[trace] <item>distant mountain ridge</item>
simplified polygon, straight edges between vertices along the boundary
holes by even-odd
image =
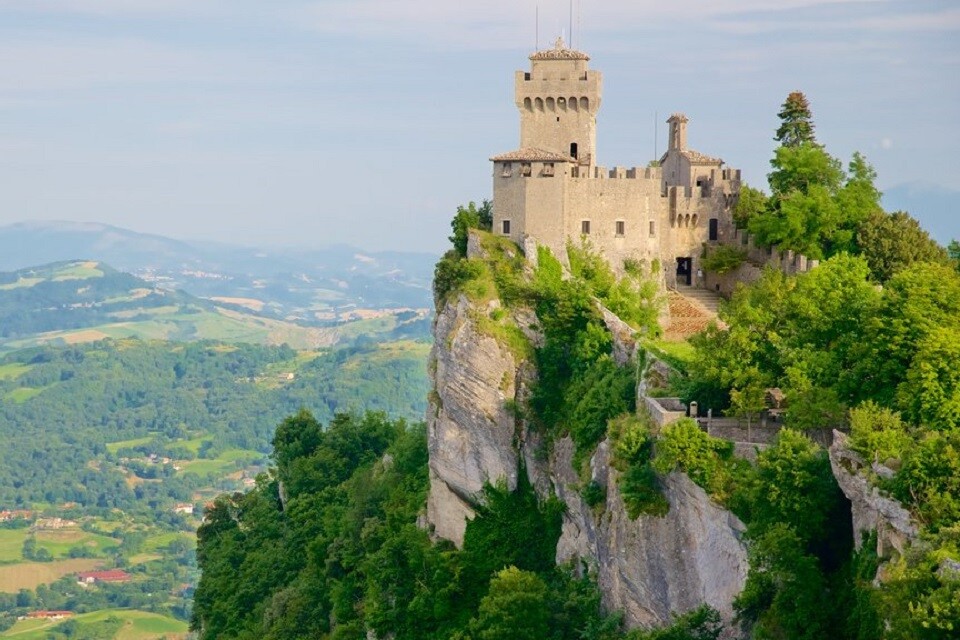
[[[46,221],[17,223],[0,228],[0,270],[10,271],[40,264],[83,259],[104,262],[165,288],[185,289],[200,297],[234,299],[268,317],[312,324],[329,325],[357,317],[368,317],[380,310],[426,309],[432,306],[431,279],[437,255],[400,252],[366,252],[339,244],[316,249],[268,249],[219,243],[183,241],[97,223]]]
[[[262,344],[286,344],[299,349],[326,347],[363,335],[387,338],[416,335],[425,331],[425,314],[410,312],[389,315],[374,322],[355,322],[329,327],[304,326],[254,313],[231,298],[221,301],[198,298],[184,291],[160,286],[96,261],[62,261],[0,274],[0,351],[46,344],[68,345],[110,338],[134,338],[176,341],[213,340]]]

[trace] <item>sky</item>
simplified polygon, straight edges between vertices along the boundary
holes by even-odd
[[[859,149],[876,168],[881,190],[910,182],[960,190],[960,2],[945,0],[572,0],[538,0],[271,0],[0,0],[0,225],[29,220],[95,221],[173,237],[263,245],[304,247],[346,243],[370,250],[442,251],[456,205],[491,196],[491,156],[518,147],[519,121],[513,99],[513,72],[528,67],[527,55],[562,35],[591,56],[591,67],[604,73],[603,103],[598,118],[598,162],[605,166],[643,166],[664,148],[667,115],[678,110],[688,114],[689,146],[742,169],[746,182],[765,187],[779,108],[789,91],[802,90],[811,102],[819,141],[844,162]]]

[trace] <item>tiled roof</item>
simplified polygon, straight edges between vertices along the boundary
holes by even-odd
[[[718,158],[707,155],[694,150],[687,149],[679,152],[693,164],[723,164],[723,159]],[[665,161],[667,157],[672,151],[668,149],[661,158],[661,164]]]
[[[490,160],[494,162],[510,162],[514,161],[523,162],[576,162],[573,158],[564,154],[532,147],[525,147],[510,152],[491,157]]]
[[[706,155],[697,151],[688,149],[683,151],[682,152],[684,156],[688,158],[691,162],[701,164],[722,164],[722,159]]]

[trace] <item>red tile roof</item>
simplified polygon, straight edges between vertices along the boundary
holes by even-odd
[[[76,574],[79,581],[91,581],[118,582],[130,580],[132,576],[124,571],[115,569],[113,570],[83,572]]]

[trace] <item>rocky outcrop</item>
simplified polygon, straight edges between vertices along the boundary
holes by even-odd
[[[829,449],[829,456],[833,473],[843,493],[851,503],[851,507],[856,548],[860,548],[862,544],[862,534],[877,531],[877,552],[880,557],[888,557],[892,551],[902,555],[907,546],[917,539],[918,529],[909,512],[896,500],[883,494],[870,480],[871,465],[850,448],[847,435],[835,430],[832,444]]]
[[[485,482],[503,481],[513,489],[521,458],[533,485],[542,495],[555,494],[566,504],[562,533],[557,550],[557,562],[582,561],[596,573],[605,603],[611,610],[623,610],[629,626],[652,626],[669,622],[673,613],[684,612],[707,602],[730,620],[733,600],[743,587],[747,569],[746,549],[740,539],[744,527],[737,518],[717,505],[682,473],[666,477],[664,489],[671,506],[668,516],[628,519],[617,485],[617,471],[610,466],[607,442],[601,444],[591,461],[592,479],[607,488],[606,506],[599,516],[579,496],[580,480],[572,465],[573,445],[568,437],[554,443],[549,459],[538,435],[527,431],[511,406],[523,405],[528,365],[495,339],[483,333],[476,322],[477,314],[491,312],[462,297],[449,301],[437,315],[432,363],[434,391],[431,395],[428,422],[431,485],[426,519],[436,535],[462,545],[467,520],[474,516],[473,505]],[[518,327],[535,326],[535,317],[514,313]],[[624,330],[618,348],[623,355],[633,347]],[[607,324],[622,330],[611,317]]]
[[[430,482],[427,517],[437,535],[461,546],[467,519],[473,517],[472,503],[486,482],[504,480],[511,489],[515,487],[518,459],[515,443],[517,435],[515,411],[510,410],[508,400],[516,401],[519,363],[512,353],[491,336],[483,334],[477,327],[475,314],[490,311],[476,309],[463,295],[449,301],[439,313],[435,322],[431,366],[434,388],[430,398],[428,414],[428,435]]]
[[[557,551],[557,561],[583,560],[595,571],[605,604],[610,610],[622,610],[629,627],[662,625],[670,620],[672,613],[688,611],[705,603],[717,609],[728,622],[733,616],[732,601],[744,586],[748,567],[746,549],[741,539],[745,527],[734,515],[713,503],[704,491],[683,474],[674,472],[664,479],[664,493],[670,504],[670,510],[665,517],[644,516],[632,521],[627,514],[617,483],[618,472],[609,464],[609,447],[606,441],[601,443],[591,461],[591,479],[606,488],[606,503],[597,514],[582,499],[579,492],[580,480],[571,465],[574,448],[568,437],[555,444],[550,464],[555,490],[567,507]]]
[[[524,469],[540,496],[555,495],[567,505],[556,553],[557,561],[583,563],[596,574],[606,607],[623,611],[629,627],[669,624],[673,615],[708,604],[731,620],[733,599],[744,587],[748,565],[745,546],[741,540],[744,526],[735,516],[713,503],[705,492],[680,472],[665,477],[663,491],[671,506],[666,517],[643,516],[632,521],[627,514],[617,484],[618,471],[611,467],[608,442],[601,443],[591,460],[591,480],[606,488],[606,503],[597,512],[580,497],[582,479],[573,465],[574,444],[566,437],[547,446],[538,433],[528,430],[520,412],[535,374],[533,365],[490,334],[490,318],[508,319],[534,347],[542,343],[538,320],[531,310],[501,308],[499,302],[477,303],[462,295],[444,301],[435,321],[431,369],[433,382],[428,419],[430,490],[425,523],[436,535],[462,546],[465,530],[484,484],[502,482],[513,490],[520,469]],[[605,325],[613,338],[613,358],[623,365],[635,360],[637,345],[633,330],[612,312],[600,306]],[[483,241],[471,232],[468,242],[468,256],[484,258]]]

